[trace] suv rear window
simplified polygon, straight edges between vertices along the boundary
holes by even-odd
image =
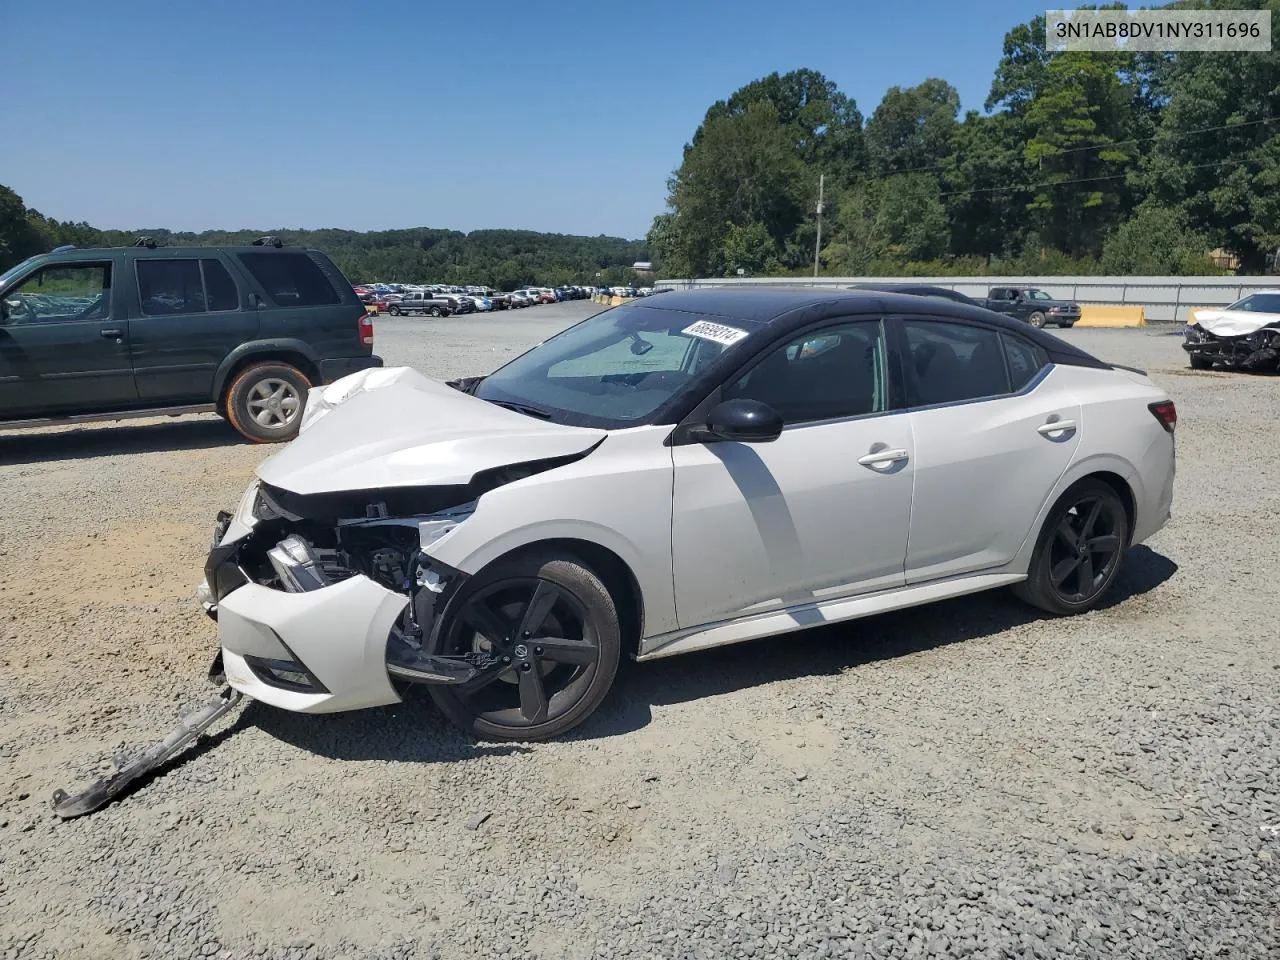
[[[262,286],[270,299],[278,306],[315,306],[341,304],[341,297],[316,263],[304,253],[264,253],[242,253],[237,255],[243,264]]]

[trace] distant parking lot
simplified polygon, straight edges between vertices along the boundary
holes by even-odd
[[[606,704],[570,739],[533,746],[475,744],[444,722],[424,697],[394,708],[325,717],[293,715],[250,704],[235,724],[124,801],[80,821],[55,823],[48,794],[102,773],[115,749],[140,747],[170,729],[180,709],[202,698],[215,630],[193,601],[215,511],[234,504],[268,449],[246,443],[215,417],[0,433],[0,927],[0,957],[489,958],[1070,955],[1073,943],[1107,955],[1274,957],[1280,953],[1274,906],[1280,871],[1280,646],[1274,586],[1280,579],[1280,378],[1188,370],[1178,337],[1153,330],[1057,333],[1108,360],[1145,368],[1178,402],[1179,471],[1172,524],[1132,554],[1110,606],[1080,619],[1049,620],[996,593],[624,669]],[[438,379],[483,373],[599,308],[587,301],[450,319],[377,318],[376,349],[390,365],[408,364]]]

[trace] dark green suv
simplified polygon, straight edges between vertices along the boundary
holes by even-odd
[[[211,411],[224,416],[243,436],[258,443],[289,440],[297,433],[308,388],[383,362],[372,353],[373,322],[341,271],[321,252],[265,242],[246,247],[156,247],[141,240],[137,246],[105,249],[62,248],[32,258],[0,275],[0,428],[30,424]]]

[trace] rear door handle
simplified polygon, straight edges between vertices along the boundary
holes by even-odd
[[[111,328],[101,329],[99,334],[106,339],[112,339],[119,343],[123,342],[123,329]]]
[[[1074,432],[1076,428],[1076,424],[1074,420],[1054,420],[1041,425],[1036,429],[1040,434],[1051,438],[1055,434],[1063,434]]]
[[[865,466],[874,467],[885,466],[909,459],[908,451],[904,449],[887,449],[870,453],[858,458],[858,463]]]

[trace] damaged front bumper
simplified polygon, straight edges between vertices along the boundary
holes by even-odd
[[[1197,326],[1188,326],[1182,347],[1191,357],[1231,369],[1253,370],[1258,369],[1275,369],[1280,363],[1280,330],[1273,328],[1264,328],[1249,334],[1231,337],[1219,337]]]
[[[456,521],[457,511],[398,520],[384,517],[338,521],[328,547],[317,547],[290,522],[301,518],[275,515],[266,523],[246,514],[244,503],[235,515],[220,513],[198,598],[218,624],[220,664],[214,666],[232,688],[255,699],[293,712],[320,713],[346,711],[400,702],[400,683],[464,684],[490,666],[483,655],[449,657],[432,655],[446,608],[468,577],[426,555],[420,545]],[[363,543],[360,555],[348,542]]]

